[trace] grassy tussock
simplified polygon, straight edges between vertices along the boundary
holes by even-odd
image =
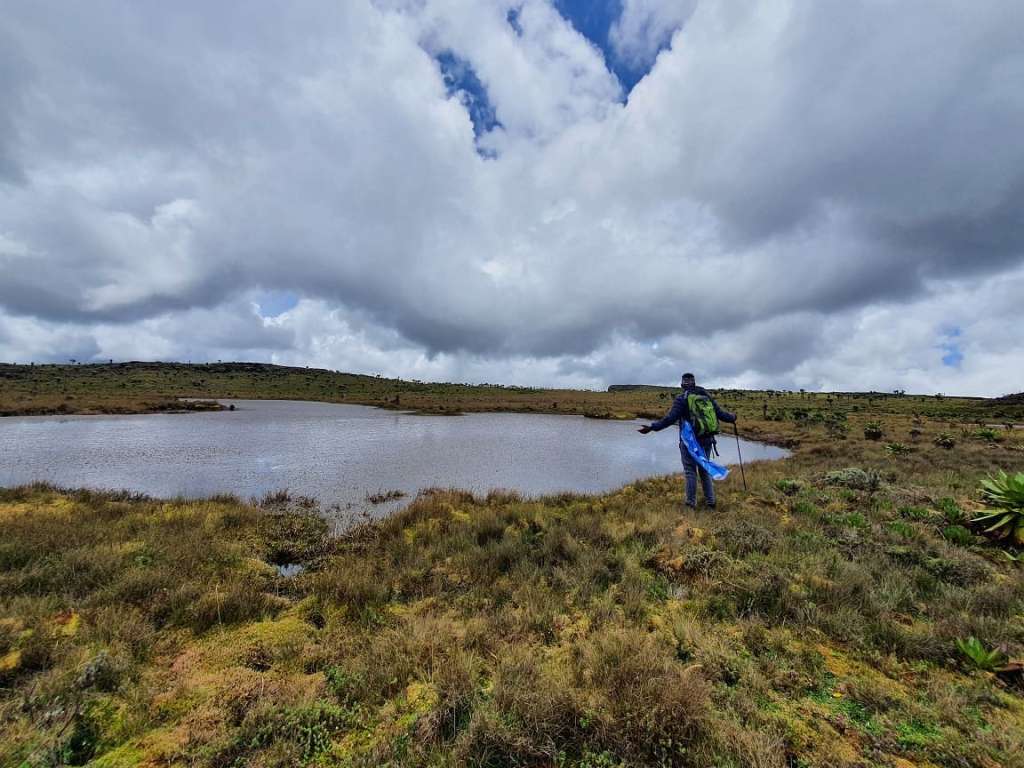
[[[955,642],[971,635],[1018,658],[1024,655],[1024,576],[997,547],[975,536],[949,538],[946,530],[978,509],[977,482],[987,471],[1021,466],[1020,438],[936,446],[930,438],[949,425],[925,420],[918,449],[894,456],[881,441],[836,437],[821,425],[782,424],[783,437],[800,445],[790,460],[748,468],[749,494],[733,479],[721,485],[718,511],[683,513],[679,477],[644,480],[603,496],[560,495],[531,500],[498,491],[483,497],[452,490],[429,491],[385,521],[328,541],[323,523],[283,496],[252,505],[229,498],[168,501],[30,487],[0,493],[0,755],[11,765],[368,766],[846,766],[1014,766],[1024,752],[1024,701],[1020,690],[966,664]],[[281,579],[269,564],[285,560],[308,566],[295,579]],[[887,434],[909,426],[911,416],[876,417]]]

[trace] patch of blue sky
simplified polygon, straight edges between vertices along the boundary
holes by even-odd
[[[945,340],[940,343],[940,348],[943,354],[942,359],[943,365],[952,368],[959,368],[964,358],[964,355],[957,340],[962,334],[962,329],[958,326],[953,326],[943,332]]]
[[[255,303],[259,306],[259,313],[261,317],[266,318],[276,317],[294,308],[298,303],[299,299],[298,295],[290,291],[278,290],[271,290],[260,293],[255,299]]]
[[[477,75],[469,61],[458,56],[449,49],[434,56],[441,70],[448,95],[459,99],[467,111],[472,123],[475,137],[478,141],[477,150],[484,157],[494,157],[493,151],[481,146],[478,139],[501,124],[497,117],[496,110],[489,98],[486,88]]]
[[[608,68],[618,79],[623,87],[623,92],[628,95],[631,90],[650,70],[650,64],[638,66],[630,62],[620,59],[610,41],[610,34],[613,24],[620,18],[623,9],[622,0],[554,0],[554,4],[563,17],[570,21],[575,29],[601,50]],[[670,40],[666,39],[659,46],[658,53],[669,46]]]
[[[618,57],[610,41],[610,33],[613,25],[622,14],[622,0],[553,0],[555,7],[574,28],[600,50],[609,69],[618,79],[626,94],[648,73],[650,65],[639,67]],[[449,96],[458,98],[469,114],[477,143],[477,152],[484,157],[494,157],[495,153],[480,142],[481,137],[497,127],[502,127],[495,108],[490,99],[486,87],[480,80],[470,62],[448,49],[435,55]],[[506,12],[506,20],[516,34],[521,37],[524,31],[520,21],[520,8],[513,6]],[[669,41],[665,41],[659,50],[666,48]]]
[[[965,356],[957,344],[948,344],[943,346],[944,353],[942,359],[943,364],[948,367],[955,368],[959,368]]]

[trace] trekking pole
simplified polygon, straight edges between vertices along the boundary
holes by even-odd
[[[745,474],[740,446],[740,441],[738,435],[738,430],[734,421],[734,432],[737,444],[737,450],[741,472],[741,475],[745,492],[748,490],[746,481]]]

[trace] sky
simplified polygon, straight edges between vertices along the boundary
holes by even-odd
[[[132,0],[8,0],[0,27],[0,361],[213,360],[263,361],[415,379],[601,388],[614,383],[674,384],[687,369],[709,386],[997,395],[1024,390],[1024,5],[1014,0],[323,0],[225,2]]]

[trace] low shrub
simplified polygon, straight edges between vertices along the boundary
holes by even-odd
[[[381,577],[371,563],[359,561],[350,561],[341,565],[330,568],[317,575],[314,581],[314,592],[321,601],[342,605],[346,607],[354,617],[365,616],[367,611],[383,604],[389,599],[391,593],[387,581]]]
[[[958,524],[944,526],[942,531],[943,538],[952,543],[962,546],[968,546],[973,543],[974,539],[973,533],[965,527]]]
[[[968,517],[953,498],[945,497],[940,499],[936,502],[936,506],[943,516],[946,522],[952,525],[962,525],[968,522]]]
[[[435,665],[431,681],[438,693],[438,701],[433,712],[433,720],[429,726],[442,740],[451,740],[468,725],[473,710],[480,693],[480,682],[483,675],[483,665],[481,659],[471,651],[455,648],[446,654],[445,658]]]
[[[600,705],[593,724],[599,742],[607,748],[633,757],[642,764],[687,765],[691,747],[705,732],[710,690],[697,669],[685,666],[675,659],[675,650],[642,630],[627,628],[610,628],[590,638],[583,649],[576,674],[599,694]]]
[[[913,452],[913,448],[904,444],[896,442],[897,443],[888,443],[885,445],[885,449],[888,454],[895,456],[902,456],[907,455]]]
[[[360,692],[365,689],[366,683],[365,676],[357,672],[353,673],[340,666],[331,666],[323,671],[328,688],[341,705],[348,707],[359,702],[360,698]]]
[[[243,723],[227,753],[257,751],[272,748],[279,764],[304,764],[329,751],[332,746],[332,735],[352,724],[352,713],[342,708],[321,703],[296,707],[272,707],[255,711]]]
[[[849,433],[849,426],[845,420],[845,414],[840,419],[838,416],[828,419],[825,423],[826,431],[829,437],[835,440],[845,440]]]
[[[865,424],[863,432],[866,439],[874,441],[880,440],[884,434],[880,423],[876,421],[872,421]]]
[[[765,554],[771,551],[778,538],[777,534],[769,528],[746,520],[738,520],[716,530],[716,539],[720,540],[722,549],[733,557],[743,558],[753,554]]]
[[[115,660],[106,649],[100,651],[87,661],[75,681],[75,686],[80,690],[94,688],[99,691],[108,692],[116,689],[124,671],[122,664]]]
[[[927,521],[933,518],[933,514],[929,509],[922,507],[910,505],[900,507],[897,511],[900,516],[907,519],[917,521]]]
[[[799,481],[794,479],[784,478],[777,481],[775,487],[787,496],[792,496],[798,493],[803,488],[803,484]]]
[[[176,607],[174,623],[190,626],[195,632],[203,632],[216,625],[235,624],[250,620],[259,619],[274,612],[275,603],[261,588],[261,584],[252,580],[246,580],[218,585],[198,593],[187,588],[178,592],[180,602]]]
[[[916,529],[910,524],[900,521],[889,521],[886,525],[891,530],[904,538],[915,538],[917,534]]]
[[[1002,434],[996,430],[991,428],[982,428],[977,430],[973,433],[973,437],[978,440],[984,442],[993,443],[1002,441],[1004,439]]]
[[[891,687],[882,685],[870,678],[853,678],[847,685],[847,692],[850,698],[872,714],[882,714],[896,707],[900,703],[897,695]]]
[[[560,751],[586,752],[593,737],[576,685],[565,666],[545,662],[537,648],[522,646],[505,647],[497,661],[490,698],[478,697],[476,687],[453,699],[449,694],[441,698],[457,704],[455,709],[445,704],[452,725],[462,724],[468,710],[458,704],[466,695],[478,698],[455,743],[457,764],[486,765],[490,756],[499,754],[512,765],[550,764]]]
[[[830,471],[826,474],[824,479],[826,483],[856,490],[874,491],[879,488],[881,480],[879,473],[873,470],[866,471],[855,466],[843,469]]]

